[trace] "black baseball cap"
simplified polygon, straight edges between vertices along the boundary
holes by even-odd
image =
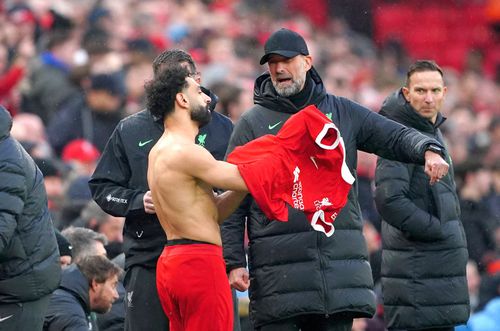
[[[281,28],[281,29],[273,33],[266,42],[264,47],[265,55],[261,58],[260,63],[262,65],[267,62],[272,54],[277,54],[285,57],[290,58],[294,57],[300,54],[305,55],[310,55],[305,41],[302,36],[295,32],[285,28]]]

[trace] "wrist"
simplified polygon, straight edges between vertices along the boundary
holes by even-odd
[[[425,152],[431,152],[435,153],[439,155],[444,159],[445,156],[444,149],[438,145],[431,143],[427,145],[425,149]]]

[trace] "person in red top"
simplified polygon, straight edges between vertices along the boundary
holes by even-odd
[[[20,43],[16,50],[14,58],[10,62],[8,56],[8,47],[5,45],[0,43],[0,104],[4,105],[6,109],[10,112],[12,116],[16,115],[19,110],[19,97],[16,93],[16,88],[24,76],[29,58],[33,55],[35,51],[34,46],[32,41],[28,39],[24,39]]]

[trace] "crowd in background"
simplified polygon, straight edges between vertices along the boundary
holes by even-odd
[[[194,0],[124,0],[120,1],[100,0],[90,1],[68,0],[5,0],[0,5],[0,102],[13,116],[12,135],[21,142],[43,172],[54,224],[60,231],[71,225],[90,228],[107,236],[107,254],[111,258],[121,253],[123,219],[107,215],[92,201],[87,182],[109,137],[119,120],[144,108],[144,83],[152,78],[152,60],[165,48],[187,49],[197,63],[205,85],[220,98],[216,109],[236,122],[241,114],[252,105],[254,79],[266,68],[258,64],[263,52],[263,43],[272,31],[285,27],[298,31],[305,37],[316,68],[321,74],[328,92],[354,100],[375,111],[379,110],[385,98],[404,83],[405,70],[412,59],[402,43],[395,39],[381,45],[352,26],[353,21],[332,12],[326,21],[319,24],[299,10],[296,1]],[[468,241],[470,261],[467,269],[472,312],[481,312],[489,301],[500,295],[500,59],[495,74],[484,74],[480,55],[472,47],[461,68],[444,67],[448,93],[442,113],[448,118],[442,127],[455,171],[463,222]],[[376,159],[371,155],[359,153],[358,178],[360,185],[360,201],[366,221],[365,232],[375,281],[380,280],[380,220],[372,200],[373,179]],[[490,37],[500,42],[499,22],[491,24]],[[370,321],[358,321],[352,329],[365,330]],[[369,12],[360,12],[364,22]]]

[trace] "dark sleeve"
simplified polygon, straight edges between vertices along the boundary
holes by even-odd
[[[12,164],[4,164],[0,169],[0,255],[3,255],[5,248],[9,245],[17,227],[17,216],[21,214],[24,208],[25,201],[24,200],[26,184],[24,172],[19,166]]]
[[[94,200],[104,211],[114,216],[123,217],[132,212],[144,212],[143,197],[145,192],[137,189],[129,188],[129,182],[131,175],[131,171],[128,159],[126,155],[120,133],[117,127],[108,141],[94,172],[89,182],[89,186]]]
[[[62,330],[67,331],[89,331],[89,327],[88,323],[80,318],[71,316],[71,315],[61,313],[49,323],[45,323],[43,331],[60,331]]]
[[[412,169],[416,166],[379,158],[377,164],[375,180],[376,184],[375,195],[375,200],[377,208],[384,221],[395,227],[401,231],[409,238],[424,241],[432,241],[442,239],[441,222],[435,216],[420,208],[409,198],[410,182],[412,174]],[[425,191],[425,186],[421,188]]]
[[[235,268],[246,267],[247,264],[244,244],[246,220],[249,215],[249,211],[252,199],[250,195],[248,195],[232,215],[221,224],[221,234],[223,245],[223,252],[228,272]],[[226,156],[237,146],[243,145],[247,142],[253,139],[250,128],[245,119],[241,118],[234,127],[227,151]]]
[[[67,294],[59,297],[57,292],[62,290],[57,290],[52,296],[45,316],[44,326],[43,331],[88,331],[89,329],[89,322],[85,316],[83,309],[76,301],[76,297],[72,297],[72,294]]]
[[[422,134],[415,129],[406,127],[401,124],[380,115],[354,103],[356,111],[352,113],[353,126],[359,124],[356,140],[357,140],[357,149],[367,152],[376,154],[384,158],[409,163],[424,164],[425,161],[424,156],[426,148],[430,143],[444,148],[438,141]]]

